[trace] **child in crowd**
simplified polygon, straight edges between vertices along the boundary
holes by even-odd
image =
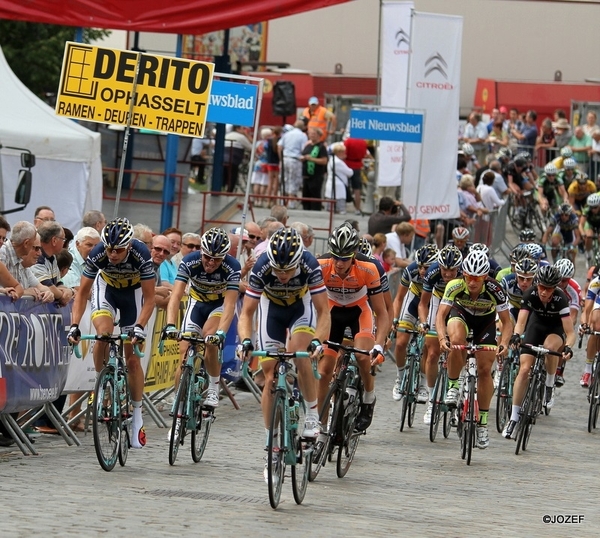
[[[395,265],[396,251],[391,248],[386,248],[383,252],[382,258],[383,260],[383,267],[386,273],[393,269]]]

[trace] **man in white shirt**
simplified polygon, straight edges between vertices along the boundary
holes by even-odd
[[[397,225],[394,231],[386,234],[386,243],[388,248],[392,248],[396,253],[396,258],[395,263],[396,267],[404,268],[410,264],[409,257],[405,246],[411,244],[414,234],[414,228],[410,223],[404,222]]]
[[[302,163],[300,159],[302,150],[307,141],[307,135],[301,130],[305,123],[301,120],[297,120],[292,129],[284,133],[277,143],[280,159],[283,159],[285,189],[286,193],[291,196],[297,196],[302,186]]]

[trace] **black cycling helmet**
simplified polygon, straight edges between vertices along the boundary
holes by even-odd
[[[360,238],[359,240],[358,253],[362,254],[370,258],[373,256],[371,244],[364,238]]]
[[[438,254],[438,250],[436,245],[428,244],[421,247],[416,251],[415,256],[415,260],[418,265],[427,267],[433,264],[437,260]]]
[[[126,218],[118,218],[106,224],[101,233],[101,238],[104,245],[109,248],[116,249],[127,247],[131,242],[133,238],[133,228],[128,219]]]
[[[292,228],[283,228],[278,230],[271,236],[266,251],[271,267],[278,270],[288,270],[298,266],[304,251],[304,247],[300,233],[296,230]]]
[[[438,254],[438,262],[441,267],[445,269],[452,269],[460,267],[462,263],[463,259],[461,251],[454,245],[447,245],[440,250]]]
[[[528,228],[521,230],[519,237],[520,241],[524,242],[529,241],[533,241],[536,239],[536,235],[534,231],[534,230]]]
[[[357,231],[349,224],[345,223],[334,229],[328,241],[329,252],[335,256],[340,257],[350,257],[355,254],[359,246],[359,239]]]
[[[548,265],[539,268],[536,277],[536,283],[548,287],[556,287],[562,281],[562,277],[559,271],[555,266]]]
[[[221,228],[215,228],[210,229],[203,234],[201,238],[201,252],[207,256],[217,258],[224,258],[231,248],[231,242],[227,232]]]

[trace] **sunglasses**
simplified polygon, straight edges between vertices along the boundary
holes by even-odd
[[[201,249],[201,245],[197,244],[185,243],[181,244],[191,250],[199,250]]]
[[[202,256],[202,257],[206,262],[213,263],[219,263],[223,261],[223,258],[213,257],[207,255],[203,253]]]
[[[353,254],[350,256],[343,257],[334,255],[335,254],[331,253],[331,257],[332,257],[334,261],[345,262],[350,260],[354,258],[354,254]]]
[[[286,269],[274,268],[272,268],[273,273],[276,274],[286,274],[296,270],[297,266],[293,266]]]
[[[37,252],[41,252],[42,251],[42,247],[40,246],[35,246],[31,247]]]
[[[259,235],[247,234],[249,239],[252,240],[259,239],[260,237]]]
[[[127,247],[115,248],[110,247],[106,247],[106,252],[109,254],[113,253],[120,254],[127,250]]]
[[[551,287],[540,284],[537,284],[538,288],[542,290],[547,292],[551,292],[555,290],[556,287],[555,286],[551,286]]]
[[[166,255],[170,254],[170,249],[166,249],[158,247],[152,247],[152,249],[158,253],[163,253]]]
[[[485,280],[486,276],[487,275],[475,276],[464,274],[464,276],[465,280],[470,281],[477,282],[481,282]]]

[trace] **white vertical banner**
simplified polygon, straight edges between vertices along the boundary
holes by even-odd
[[[459,116],[462,35],[463,18],[447,15],[413,12],[410,64],[410,79],[408,89],[407,108],[425,110],[422,148],[416,144],[406,144],[402,200],[414,218],[437,219],[454,218],[459,215],[456,175],[456,159]]]
[[[414,2],[410,1],[405,2],[383,1],[381,7],[381,26],[380,47],[381,69],[381,87],[380,105],[401,108],[406,107],[406,93],[411,45],[410,36],[411,13],[414,8]],[[403,143],[381,141],[379,145],[378,162],[378,185],[383,187],[390,186],[400,186],[402,177],[402,163]]]

